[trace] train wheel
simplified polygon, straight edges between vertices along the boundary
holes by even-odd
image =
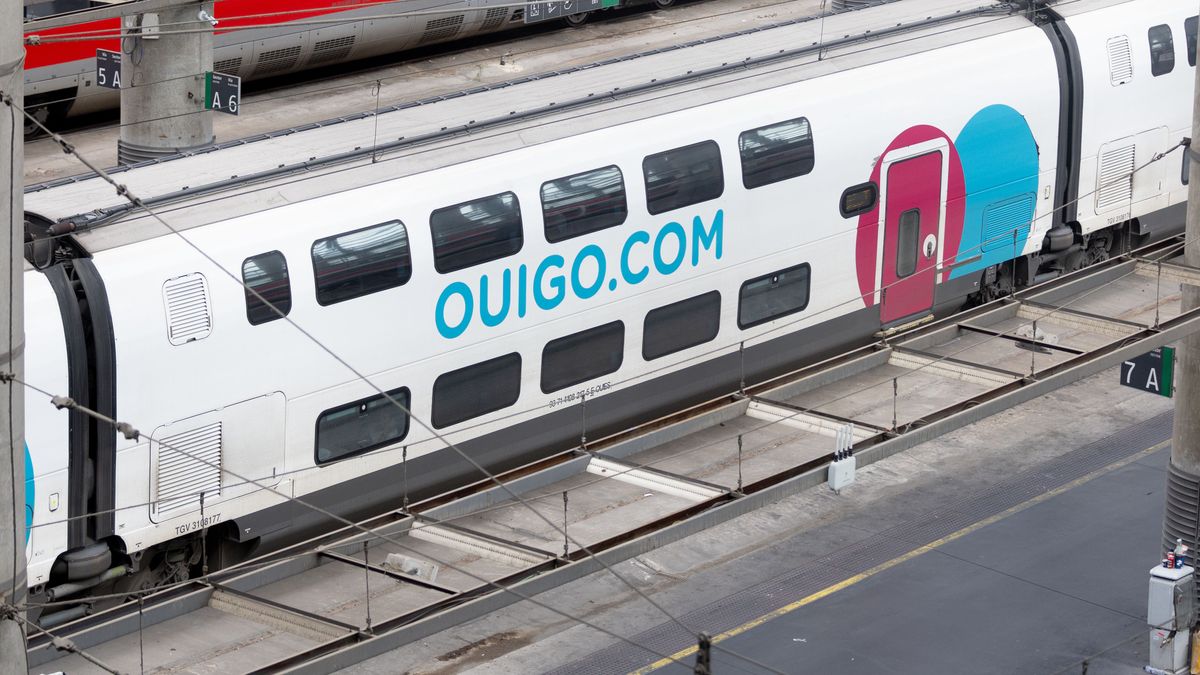
[[[51,117],[51,109],[49,105],[43,105],[29,108],[29,112],[31,116],[44,125],[48,123]],[[28,140],[42,135],[41,128],[26,116],[24,119],[24,138]]]
[[[591,15],[591,12],[581,12],[583,13],[569,14],[563,18],[564,23],[569,27],[576,28],[580,27],[587,23]]]

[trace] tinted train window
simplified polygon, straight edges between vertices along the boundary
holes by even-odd
[[[522,222],[518,199],[514,193],[507,192],[433,211],[430,219],[434,245],[435,267],[439,273],[447,273],[511,255],[519,251],[523,245]]]
[[[521,376],[521,359],[519,354],[513,353],[443,374],[434,383],[432,405],[432,425],[439,429],[507,407],[515,403],[519,397]]]
[[[810,173],[814,166],[814,148],[808,119],[798,118],[744,132],[739,137],[739,149],[741,157],[743,183],[747,190]]]
[[[397,220],[341,234],[314,242],[311,251],[313,263],[317,298],[320,305],[329,305],[401,285],[407,282],[411,276],[411,262],[407,234],[404,224]]]
[[[315,459],[320,464],[367,452],[402,440],[407,435],[409,419],[407,413],[382,395],[378,395],[324,411],[318,418],[316,428]],[[397,388],[386,393],[407,410],[410,402],[408,388]]]
[[[738,326],[743,329],[801,311],[807,306],[809,300],[810,284],[810,266],[806,263],[750,280],[742,284],[739,295]]]
[[[719,147],[713,140],[699,143],[648,156],[642,162],[647,195],[647,207],[650,214],[658,214],[716,198],[723,194],[723,173]]]
[[[550,242],[556,242],[622,224],[627,217],[627,207],[622,175],[618,167],[611,166],[550,181],[541,185],[541,197],[546,239]]]
[[[289,276],[285,256],[277,250],[247,258],[242,264],[242,278],[246,288],[245,292],[247,317],[251,325],[259,325],[282,317],[275,310],[287,315],[291,308],[291,296]],[[258,293],[262,299],[252,293],[250,289]]]
[[[1185,34],[1189,66],[1196,66],[1197,40],[1197,25],[1200,21],[1200,17],[1193,16],[1185,19]]]
[[[643,333],[643,359],[650,360],[658,358],[713,340],[719,331],[721,298],[719,292],[714,291],[652,310],[645,317]]]
[[[545,347],[542,355],[541,388],[544,393],[549,393],[619,370],[623,360],[624,338],[624,323],[616,321],[550,341]]]
[[[907,277],[916,272],[919,248],[920,228],[920,209],[911,209],[901,214],[899,220],[895,269],[897,277]]]
[[[878,193],[877,187],[872,181],[847,188],[843,193],[839,202],[839,209],[843,217],[847,218],[863,214],[874,209],[877,201]]]
[[[1173,70],[1175,59],[1172,31],[1168,25],[1158,25],[1150,28],[1148,32],[1150,50],[1151,72],[1155,77],[1169,73]]]

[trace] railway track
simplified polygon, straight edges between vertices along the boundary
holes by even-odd
[[[95,613],[29,636],[30,667],[76,672],[80,656],[63,656],[63,645],[84,650],[118,670],[135,670],[140,659],[165,667],[206,667],[254,672],[330,672],[473,619],[604,568],[656,548],[825,481],[838,436],[848,437],[861,467],[1110,367],[1200,329],[1200,310],[1181,311],[1179,284],[1200,284],[1200,271],[1179,263],[1180,240],[1172,239],[943,319],[926,321],[847,353],[607,438],[597,439],[498,477],[504,489],[489,480],[409,506],[394,505],[374,518],[226,570],[149,595],[142,601]],[[531,515],[531,508],[563,524],[559,530]]]

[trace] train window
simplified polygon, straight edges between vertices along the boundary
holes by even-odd
[[[644,360],[652,360],[713,340],[719,331],[721,298],[719,292],[713,291],[708,293],[658,308],[647,313],[644,323],[642,352]]]
[[[1150,51],[1151,71],[1153,76],[1160,76],[1171,72],[1174,68],[1175,58],[1172,31],[1167,24],[1152,26],[1148,31],[1148,36]]]
[[[434,427],[439,429],[507,407],[515,403],[519,397],[521,378],[521,357],[517,352],[506,355],[440,375],[434,382],[431,420]]]
[[[744,329],[801,311],[807,306],[809,299],[811,269],[809,264],[805,263],[750,280],[742,284],[739,295],[738,322],[739,328]]]
[[[1197,43],[1197,25],[1200,21],[1200,17],[1194,16],[1186,19],[1184,26],[1189,66],[1196,67]]]
[[[845,218],[857,216],[870,211],[877,205],[878,189],[874,182],[868,182],[847,188],[842,194],[839,203],[840,214]]]
[[[246,313],[250,324],[257,325],[281,318],[280,312],[285,316],[291,311],[291,292],[287,264],[284,255],[278,250],[246,258],[242,266],[242,279],[245,286]],[[258,293],[257,297],[251,290]]]
[[[647,207],[650,214],[658,214],[717,198],[723,193],[724,179],[719,146],[711,140],[647,156],[642,162],[647,195]]]
[[[624,347],[624,325],[620,320],[606,324],[550,341],[545,347],[542,354],[541,388],[544,393],[550,393],[618,370],[622,364]]]
[[[510,191],[436,210],[431,215],[430,220],[434,246],[435,268],[440,273],[447,273],[518,253],[523,244],[522,222],[518,197]]]
[[[920,230],[920,209],[910,209],[900,214],[897,241],[897,248],[895,268],[897,277],[902,278],[912,275],[916,271],[919,248]]]
[[[326,410],[319,416],[316,425],[315,460],[320,464],[364,453],[402,440],[407,434],[410,416],[405,412],[410,402],[408,388],[398,388],[387,392],[403,409],[384,396],[378,395]]]
[[[315,241],[311,249],[318,303],[323,306],[345,301],[405,284],[411,276],[411,261],[406,229],[402,222],[395,220]]]
[[[550,242],[557,242],[622,224],[627,218],[627,206],[622,174],[617,166],[603,168],[545,182],[541,187],[541,197],[546,240]]]
[[[808,120],[802,117],[743,132],[739,137],[739,150],[741,155],[743,183],[747,190],[810,173],[814,166],[814,147]]]

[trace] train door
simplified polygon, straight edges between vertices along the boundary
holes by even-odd
[[[948,146],[943,138],[891,151],[883,160],[880,211],[883,215],[877,266],[877,278],[881,292],[881,322],[887,324],[929,311],[932,307],[945,226],[947,166]]]

